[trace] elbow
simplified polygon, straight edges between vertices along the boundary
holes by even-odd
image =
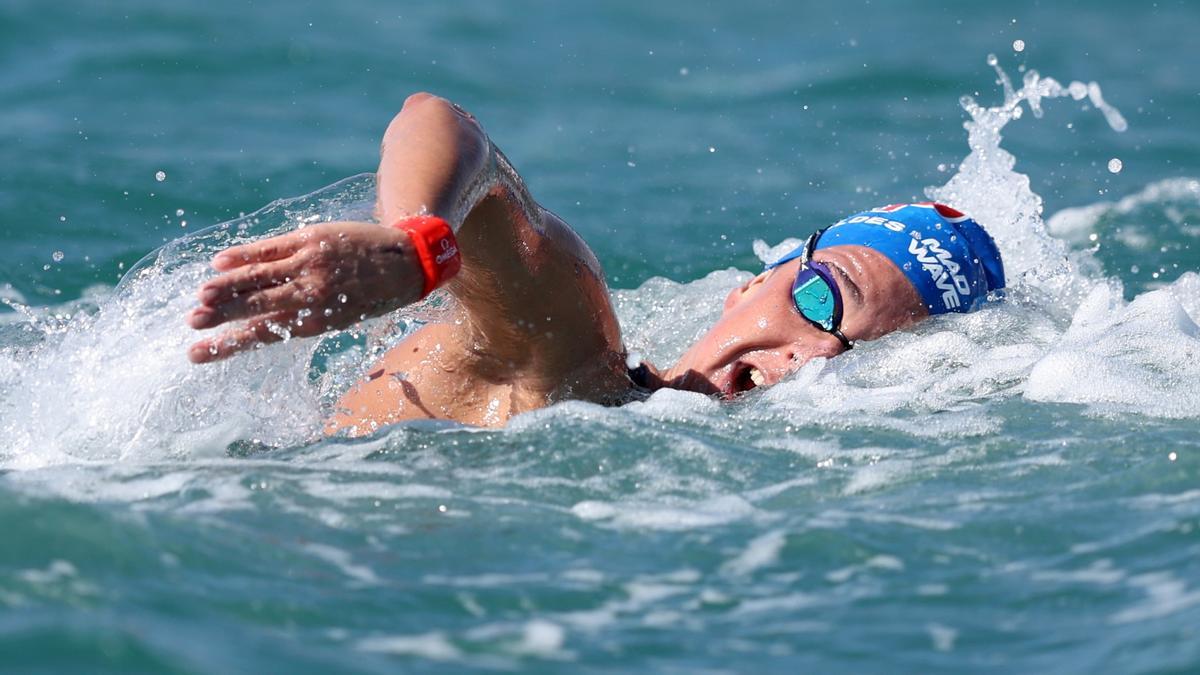
[[[446,102],[445,100],[428,92],[417,92],[408,96],[405,100],[400,113],[417,109],[419,107],[434,104],[439,101]]]
[[[417,92],[407,97],[401,109],[392,120],[385,135],[385,139],[397,132],[418,127],[426,132],[442,130],[451,132],[462,140],[477,139],[482,140],[485,136],[483,129],[472,115],[462,108],[446,99],[427,92]]]

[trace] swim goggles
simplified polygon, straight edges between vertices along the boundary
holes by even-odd
[[[821,330],[831,334],[841,342],[847,351],[854,347],[840,329],[843,311],[843,304],[839,289],[829,268],[823,263],[811,259],[817,242],[826,229],[821,229],[812,234],[803,245],[769,266],[774,268],[798,257],[801,263],[798,273],[792,285],[791,294],[796,310],[807,320]]]

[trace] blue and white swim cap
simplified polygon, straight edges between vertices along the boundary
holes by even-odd
[[[1005,276],[1000,253],[992,237],[970,217],[946,205],[926,202],[913,204],[898,204],[874,209],[850,216],[829,227],[816,242],[816,250],[842,245],[862,245],[882,253],[900,269],[915,287],[930,315],[975,311],[986,301],[988,294],[1005,287]]]

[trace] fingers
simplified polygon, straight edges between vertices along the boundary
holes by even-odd
[[[304,246],[306,240],[294,231],[293,233],[229,248],[217,254],[212,261],[212,266],[219,271],[226,271],[249,264],[271,262],[288,257]]]
[[[234,298],[247,291],[260,290],[281,285],[291,281],[295,272],[294,265],[289,262],[276,261],[265,263],[255,263],[224,274],[204,284],[199,291],[198,296],[202,304],[212,307]]]
[[[229,321],[249,318],[265,313],[286,312],[290,314],[302,309],[311,304],[307,299],[312,296],[295,282],[244,293],[213,305],[204,305],[192,311],[188,317],[188,324],[195,329],[211,328]]]
[[[198,341],[189,348],[188,356],[190,361],[197,364],[209,363],[222,360],[241,352],[294,337],[311,337],[322,333],[329,327],[325,322],[311,319],[307,320],[299,319],[296,313],[291,311],[281,311],[255,318],[239,326],[226,331],[220,335]]]
[[[215,362],[255,347],[280,341],[291,336],[289,320],[293,315],[289,312],[279,312],[258,318],[223,333],[219,336],[198,341],[189,348],[188,356],[190,361],[197,364]]]

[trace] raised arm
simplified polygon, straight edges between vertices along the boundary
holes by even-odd
[[[388,126],[381,143],[381,159],[377,174],[377,218],[386,225],[415,214],[429,213],[445,218],[457,232],[469,213],[487,193],[501,182],[490,141],[477,121],[468,113],[449,101],[426,93],[419,93],[408,97],[401,111]]]
[[[447,286],[465,315],[461,344],[469,344],[482,373],[493,372],[500,379],[516,373],[575,388],[572,373],[598,366],[620,368],[620,334],[598,263],[584,242],[558,218],[536,204],[505,157],[493,145],[474,118],[454,104],[424,93],[411,96],[385,132],[378,175],[377,224],[346,222],[320,224],[221,252],[212,263],[221,274],[201,286],[200,306],[187,317],[191,327],[202,329],[243,320],[217,337],[198,341],[188,354],[197,363],[218,360],[260,344],[347,327],[368,316],[376,316],[417,300],[424,280],[408,235],[388,225],[409,216],[427,213],[445,218],[457,232],[463,269]]]
[[[312,336],[390,311],[419,299],[423,278],[412,244],[404,232],[370,223],[336,222],[306,227],[284,235],[225,250],[214,257],[212,264],[221,274],[202,285],[198,294],[201,305],[187,316],[190,326],[201,330],[244,319],[245,323],[192,345],[188,358],[197,363],[219,360],[249,348],[283,339],[286,335]],[[457,107],[426,93],[411,96],[386,131],[378,180],[377,216],[386,227],[407,216],[427,213],[442,216],[457,230],[471,210],[497,181],[489,141],[477,123]]]

